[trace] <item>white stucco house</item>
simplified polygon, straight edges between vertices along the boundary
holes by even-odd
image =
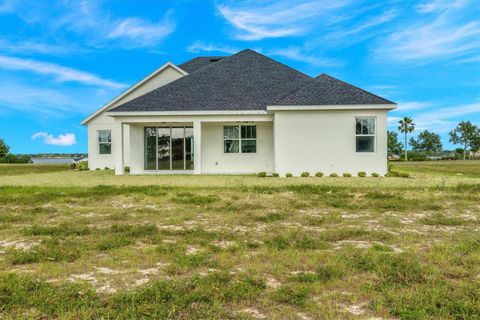
[[[348,171],[354,175],[359,171],[387,173],[387,112],[397,107],[395,103],[325,74],[313,78],[261,54],[248,49],[226,57],[198,57],[177,66],[168,62],[141,81],[84,120],[82,124],[88,126],[88,156],[90,169],[113,167],[116,174],[123,174],[127,165],[131,174],[168,173],[225,174],[261,172],[298,175],[303,171],[341,174]]]

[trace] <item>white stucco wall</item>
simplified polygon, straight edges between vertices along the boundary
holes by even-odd
[[[223,125],[231,125],[236,123],[204,123],[202,126],[202,173],[251,173],[266,172],[271,173],[273,170],[273,126],[272,122],[263,122],[258,123],[249,123],[257,126],[257,153],[224,153],[223,144]]]
[[[114,168],[115,165],[113,151],[111,155],[100,155],[98,152],[98,147],[97,134],[98,130],[113,130],[114,120],[112,117],[105,115],[105,112],[115,107],[142,95],[162,86],[183,76],[181,73],[172,67],[167,67],[154,76],[137,87],[131,92],[114,103],[102,112],[88,122],[88,148],[89,168],[92,170],[99,168],[103,169],[104,167]],[[130,126],[125,126],[124,131],[124,146],[126,155],[130,155],[130,145],[129,141],[130,137]],[[131,166],[129,157],[125,157],[125,166]],[[112,137],[112,139],[112,145],[114,142]]]
[[[386,110],[324,110],[320,111],[276,111],[274,115],[274,144],[275,171],[283,175],[288,172],[299,176],[304,170],[311,173],[322,172],[327,175],[331,173],[341,174],[347,172],[355,175],[360,171],[365,171],[369,174],[375,172],[384,175],[387,171],[387,123]],[[375,153],[357,153],[355,149],[355,119],[359,116],[376,116],[376,132]]]

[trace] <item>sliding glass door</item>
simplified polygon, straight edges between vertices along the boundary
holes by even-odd
[[[194,169],[193,140],[193,127],[145,127],[145,170],[174,170],[181,171]]]

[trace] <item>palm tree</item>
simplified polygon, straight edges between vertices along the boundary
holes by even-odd
[[[413,132],[414,130],[415,124],[413,123],[413,119],[409,117],[405,117],[399,121],[399,123],[398,130],[405,135],[405,160],[408,160],[407,151],[407,134]]]

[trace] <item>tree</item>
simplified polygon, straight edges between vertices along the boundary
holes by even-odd
[[[413,119],[409,117],[405,117],[399,121],[399,123],[398,130],[403,133],[404,133],[405,137],[405,149],[404,147],[405,153],[405,160],[408,160],[407,149],[408,146],[407,141],[407,137],[408,133],[410,133],[414,131],[415,124],[413,123]]]
[[[466,152],[468,148],[476,147],[478,136],[480,135],[480,131],[478,127],[469,121],[461,121],[454,130],[449,133],[450,137],[450,142],[463,145],[463,161],[466,157]]]
[[[4,140],[0,138],[0,158],[4,158],[8,155],[10,148],[5,142]]]
[[[440,135],[426,130],[419,134],[417,139],[411,138],[410,140],[410,144],[413,150],[417,152],[428,154],[438,153],[442,151],[442,144]]]
[[[389,156],[395,154],[400,154],[403,148],[403,144],[402,143],[398,141],[398,135],[396,132],[387,130],[387,146],[388,154]]]

